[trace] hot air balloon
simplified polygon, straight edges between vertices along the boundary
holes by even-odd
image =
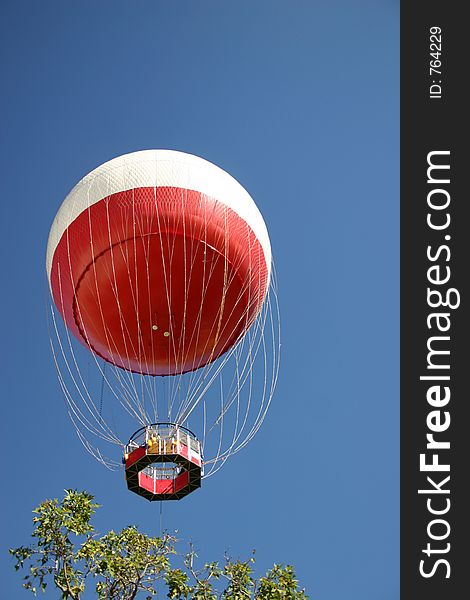
[[[73,188],[61,206],[52,224],[47,247],[46,267],[51,298],[51,345],[68,412],[86,449],[110,469],[119,466],[101,447],[106,442],[119,446],[129,489],[150,500],[179,499],[200,486],[202,477],[215,473],[227,459],[248,443],[263,421],[274,391],[279,365],[279,323],[269,236],[263,218],[248,192],[231,175],[202,158],[171,150],[145,150],[118,157],[94,169]],[[121,433],[133,423],[139,426],[126,442]]]

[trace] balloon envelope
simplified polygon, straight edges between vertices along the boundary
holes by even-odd
[[[229,350],[244,334],[258,315],[267,293],[271,266],[271,249],[265,224],[253,200],[238,182],[218,167],[200,158],[180,152],[164,150],[148,150],[118,157],[97,168],[78,183],[62,204],[50,232],[47,254],[47,271],[54,302],[70,331],[93,352],[107,361],[126,370],[149,375],[174,375],[197,369],[211,362]]]

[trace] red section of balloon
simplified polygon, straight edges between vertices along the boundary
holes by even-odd
[[[214,360],[233,346],[253,322],[265,297],[268,280],[268,271],[261,245],[248,224],[226,205],[195,191],[169,187],[145,187],[117,193],[94,204],[81,213],[65,231],[54,253],[51,275],[51,285],[55,303],[71,331],[94,352],[106,360],[127,370],[152,375],[171,375],[197,369]]]

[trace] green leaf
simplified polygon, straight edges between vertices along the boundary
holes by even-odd
[[[39,588],[44,592],[49,584],[54,585],[64,600],[79,600],[85,591],[87,582],[91,580],[99,600],[122,600],[135,597],[139,592],[145,593],[148,600],[157,594],[163,584],[166,588],[169,600],[216,600],[220,598],[227,600],[306,600],[305,590],[299,588],[293,567],[275,564],[265,575],[257,580],[254,573],[254,553],[246,560],[233,560],[227,557],[222,567],[217,561],[204,563],[202,567],[196,567],[197,555],[192,547],[186,555],[177,555],[174,536],[149,537],[133,525],[101,535],[96,533],[92,524],[92,518],[99,506],[89,493],[68,489],[62,499],[45,500],[34,511],[32,536],[35,544],[9,550],[16,571],[27,567],[22,586],[35,594]]]

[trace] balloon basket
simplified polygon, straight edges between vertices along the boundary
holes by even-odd
[[[178,500],[200,487],[203,473],[203,463],[200,442],[191,431],[177,424],[169,423],[154,423],[138,430],[132,435],[125,449],[123,460],[125,467],[125,477],[129,490],[151,501]]]

